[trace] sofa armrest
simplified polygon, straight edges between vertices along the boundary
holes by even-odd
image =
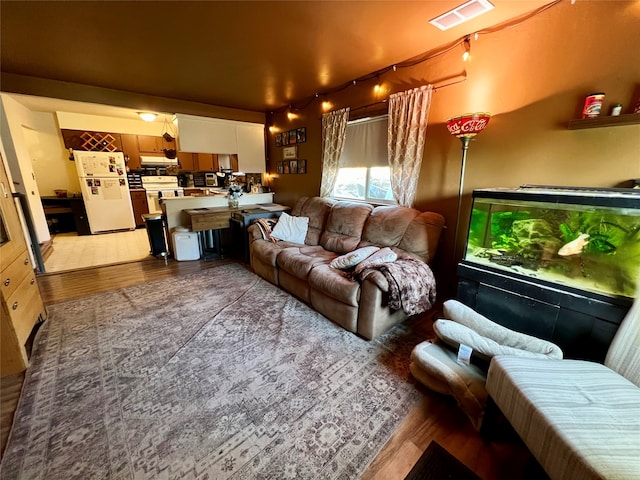
[[[374,269],[365,269],[360,276],[361,282],[369,281],[377,286],[381,291],[385,293],[389,291],[389,285],[388,281],[384,275],[378,270]]]
[[[263,238],[260,228],[255,224],[251,224],[247,229],[250,241],[258,240]]]

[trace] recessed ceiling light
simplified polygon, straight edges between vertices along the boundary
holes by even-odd
[[[430,23],[443,31],[452,28],[495,8],[493,4],[487,0],[471,0],[441,15],[430,20],[429,23]]]

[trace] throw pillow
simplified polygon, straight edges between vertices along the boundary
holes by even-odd
[[[368,247],[363,247],[338,257],[331,261],[330,267],[338,269],[347,269],[355,266],[379,250],[381,248],[374,246],[366,246]]]
[[[394,262],[397,258],[397,254],[392,250],[388,247],[384,247],[373,254],[363,261],[358,264],[353,272],[357,275],[365,269],[368,268],[373,268],[381,265],[385,263]]]
[[[277,239],[300,244],[304,244],[308,228],[309,218],[307,217],[299,217],[291,216],[283,212],[277,222],[271,233],[272,237]]]

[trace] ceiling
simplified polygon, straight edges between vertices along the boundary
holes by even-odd
[[[524,14],[551,2],[547,0],[491,0],[496,8],[468,22],[444,32],[429,24],[429,20],[461,4],[466,0],[398,1],[142,1],[126,2],[4,1],[0,3],[1,67],[3,72],[82,84],[156,96],[254,111],[267,112],[325,91],[368,74],[456,41],[466,35]],[[31,100],[33,110],[57,109],[44,100]],[[67,109],[73,109],[74,102],[67,102]]]

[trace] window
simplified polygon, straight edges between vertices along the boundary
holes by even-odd
[[[340,166],[332,196],[339,199],[346,199],[367,201],[375,203],[394,203],[390,182],[390,169],[387,158],[387,115],[384,116],[353,121],[347,125],[344,149],[340,161]]]

